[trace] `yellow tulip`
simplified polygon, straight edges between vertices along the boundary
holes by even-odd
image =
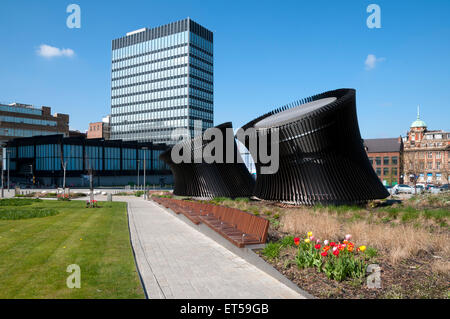
[[[305,243],[310,243],[310,239],[308,237],[306,240],[305,238]]]
[[[314,234],[312,232],[308,232],[307,234],[308,238],[312,236]]]
[[[359,249],[362,253],[363,252],[366,250],[366,246],[360,246]]]

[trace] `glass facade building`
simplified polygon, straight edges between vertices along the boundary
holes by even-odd
[[[17,103],[13,103],[11,104],[0,104],[0,143],[3,143],[14,138],[21,137],[27,137],[43,135],[63,134],[67,136],[69,135],[69,115],[63,114],[59,114],[51,115],[51,108],[44,106],[40,108],[33,107],[32,105]]]
[[[195,22],[189,18],[151,29],[142,29],[129,33],[124,37],[112,40],[112,73],[111,96],[111,139],[143,141],[158,143],[174,144],[171,138],[172,131],[177,128],[184,128],[189,129],[191,136],[194,136],[194,125],[197,130],[200,120],[203,131],[213,126],[213,33]]]
[[[190,135],[194,136],[194,124],[197,130],[200,122],[203,130],[213,126],[213,33],[195,22],[188,18],[155,28],[139,30],[129,33],[124,37],[112,41],[111,111],[111,139],[143,141],[172,144],[171,133],[175,128],[185,128],[190,130]]]
[[[6,143],[6,150],[9,155],[8,163],[12,180],[30,181],[34,176],[36,183],[43,185],[62,185],[63,165],[66,165],[66,176],[72,179],[72,183],[79,184],[81,178],[87,174],[92,169],[98,185],[123,185],[132,182],[136,184],[136,175],[141,175],[141,186],[144,167],[144,160],[147,177],[147,182],[154,181],[157,175],[156,184],[161,176],[166,177],[166,183],[171,180],[171,173],[169,167],[158,157],[168,147],[164,144],[155,144],[147,142],[129,142],[118,140],[88,139],[82,136],[72,137],[65,137],[61,135],[52,135],[50,136],[40,136],[28,138],[17,138]]]

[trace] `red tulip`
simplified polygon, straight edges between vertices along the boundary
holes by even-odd
[[[335,242],[331,242],[330,245],[332,247],[333,247],[337,244]]]
[[[300,240],[301,239],[297,237],[293,239],[295,240],[294,241],[295,245],[297,245],[298,247]]]
[[[339,249],[335,249],[337,250],[333,251],[333,254],[337,257],[339,254]]]
[[[315,249],[320,249],[321,247],[321,245],[320,244],[316,244],[315,247]]]
[[[326,257],[328,253],[328,252],[329,251],[325,251],[320,254],[324,257]]]

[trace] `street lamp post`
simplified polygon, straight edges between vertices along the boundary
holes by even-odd
[[[32,179],[33,187],[34,189],[34,183],[35,185],[34,180],[35,182],[33,171],[33,164],[28,165],[30,166],[30,171]]]
[[[9,178],[10,174],[9,175],[10,167],[10,150],[7,150],[7,186],[8,192],[9,194],[10,186],[10,176]]]
[[[144,199],[147,199],[146,186],[146,150],[148,149],[147,147],[143,147],[144,153],[144,163],[143,161],[144,169]]]
[[[3,199],[4,195],[4,168],[2,164],[1,173],[1,196]]]
[[[139,176],[140,170],[140,161],[138,158],[137,163],[137,188],[139,191],[139,184],[140,180]]]

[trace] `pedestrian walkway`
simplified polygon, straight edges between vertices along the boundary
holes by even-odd
[[[208,237],[194,229],[151,201],[146,201],[140,198],[125,198],[127,202],[132,243],[136,256],[137,264],[149,298],[276,298],[304,298],[303,296],[254,266]]]

